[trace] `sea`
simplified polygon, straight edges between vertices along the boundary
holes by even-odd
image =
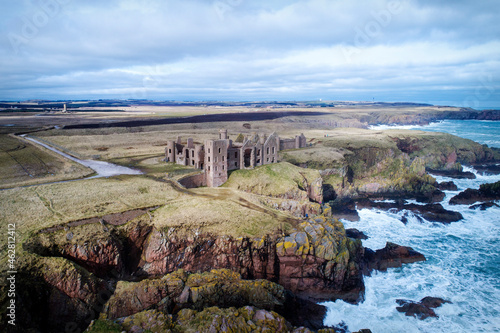
[[[427,260],[423,262],[407,264],[400,268],[390,269],[385,272],[375,272],[364,278],[366,288],[364,301],[357,305],[350,304],[340,300],[323,303],[328,309],[324,324],[336,326],[342,325],[352,332],[368,327],[373,333],[400,332],[500,332],[500,208],[492,207],[483,211],[470,209],[468,205],[449,205],[449,198],[468,188],[478,188],[481,184],[499,181],[500,175],[480,174],[472,168],[464,170],[474,172],[478,178],[461,180],[435,176],[438,182],[453,180],[458,187],[458,191],[445,191],[446,196],[441,204],[447,209],[458,211],[464,216],[463,220],[449,224],[434,223],[419,219],[410,213],[407,224],[403,224],[400,219],[404,212],[388,212],[375,209],[358,209],[360,220],[356,222],[342,220],[346,228],[356,228],[370,237],[362,242],[364,246],[373,249],[383,248],[388,241],[410,247],[424,254]],[[448,120],[424,126],[373,126],[373,130],[392,129],[407,129],[449,133],[500,149],[500,122],[469,120]],[[397,299],[418,301],[427,296],[440,297],[452,302],[435,309],[438,318],[417,319],[396,311]]]

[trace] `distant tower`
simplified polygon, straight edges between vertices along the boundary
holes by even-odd
[[[67,105],[65,102],[63,105],[63,111],[61,112],[67,112]]]

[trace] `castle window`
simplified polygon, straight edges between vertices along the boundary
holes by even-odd
[[[172,151],[169,147],[168,153],[169,152],[170,155]]]
[[[269,154],[270,153],[269,148],[268,146],[267,148],[267,154]]]
[[[210,162],[210,156],[208,156],[208,162]]]
[[[192,161],[192,165],[196,164],[195,163],[193,159]]]
[[[266,161],[269,162],[269,158],[268,157]]]
[[[225,158],[223,155],[222,158],[223,163]]]
[[[194,157],[194,149],[192,152],[192,157]]]
[[[239,157],[238,156],[238,152],[235,152],[235,158]]]
[[[237,162],[234,162],[234,166],[237,167]]]
[[[218,151],[219,155],[221,152],[221,148],[219,148]]]
[[[217,171],[217,167],[216,165],[214,170]]]
[[[275,154],[275,147],[272,147],[272,154]]]
[[[261,152],[259,148],[257,151],[257,155],[260,156],[260,152]]]
[[[217,155],[214,160],[215,163],[219,162],[218,161]]]
[[[223,164],[222,169],[223,171],[225,168]]]
[[[208,153],[210,153],[210,148],[208,148]]]
[[[210,166],[208,166],[208,171],[210,171]]]

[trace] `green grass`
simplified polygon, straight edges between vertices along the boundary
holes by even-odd
[[[270,196],[282,196],[288,193],[295,193],[299,190],[305,190],[305,184],[304,177],[306,178],[309,185],[315,180],[321,177],[317,170],[307,169],[301,168],[287,162],[280,162],[282,163],[271,164],[260,166],[250,170],[236,170],[232,172],[228,180],[223,186],[228,188],[232,188],[261,195]]]

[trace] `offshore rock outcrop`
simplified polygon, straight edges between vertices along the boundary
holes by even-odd
[[[402,200],[398,200],[395,202],[377,202],[365,199],[358,201],[357,206],[359,208],[374,208],[388,211],[395,210],[399,211],[404,210],[410,211],[418,214],[425,219],[431,222],[449,223],[458,221],[463,219],[462,213],[445,209],[441,204],[427,204],[423,205],[415,204],[409,204]],[[405,220],[402,221],[406,223]]]
[[[423,297],[423,299],[419,302],[408,300],[399,299],[395,301],[401,306],[395,308],[400,312],[404,312],[406,316],[412,316],[421,320],[425,319],[429,317],[438,317],[433,309],[439,307],[443,304],[452,302],[445,300],[441,298],[433,297]]]
[[[458,194],[450,199],[450,204],[454,205],[461,204],[465,204],[469,205],[478,202],[484,202],[491,201],[500,200],[500,180],[499,182],[480,185],[480,189],[468,189]]]
[[[384,271],[390,268],[400,267],[404,264],[417,262],[426,260],[426,258],[420,253],[414,250],[410,247],[401,246],[387,241],[385,248],[374,251],[367,248],[365,251],[365,258],[364,256],[366,273],[369,274],[371,270],[379,270]]]

